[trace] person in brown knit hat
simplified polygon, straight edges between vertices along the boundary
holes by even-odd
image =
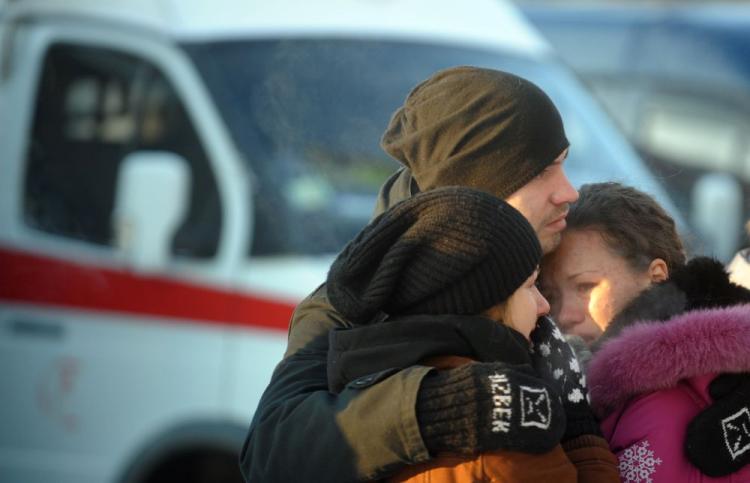
[[[454,371],[438,371],[428,374],[415,404],[422,434],[429,451],[439,457],[427,464],[417,465],[394,476],[393,481],[559,481],[619,481],[617,463],[602,438],[585,398],[586,386],[578,386],[581,410],[574,414],[560,404],[559,388],[530,367],[532,360],[530,336],[539,317],[546,314],[550,307],[535,285],[542,249],[529,222],[505,201],[481,191],[460,187],[445,187],[423,192],[398,204],[377,217],[351,241],[332,264],[327,281],[329,298],[334,308],[355,326],[331,331],[327,366],[329,390],[338,394],[351,382],[375,373],[386,374],[420,363]],[[506,438],[500,438],[499,450],[478,454],[480,446],[509,431],[515,435],[514,451],[502,450]],[[577,448],[568,457],[559,442],[577,439]],[[584,378],[570,366],[564,368],[570,381]],[[500,373],[495,363],[513,364],[517,369]],[[482,371],[471,370],[473,361],[485,363]]]
[[[559,113],[547,95],[534,84],[511,74],[473,67],[459,67],[439,72],[413,89],[403,106],[394,113],[388,127],[381,140],[382,148],[409,169],[419,189],[424,191],[441,186],[454,185],[471,186],[505,198],[527,183],[555,160],[569,145]]]
[[[413,89],[401,107],[397,109],[383,135],[381,147],[403,165],[381,188],[375,214],[415,194],[447,186],[463,185],[503,198],[529,221],[544,252],[552,251],[559,241],[569,204],[578,197],[562,168],[569,147],[559,112],[543,91],[527,80],[507,72],[471,67],[456,67],[438,72]],[[405,465],[425,462],[434,457],[425,441],[416,401],[425,394],[430,368],[414,365],[384,378],[366,376],[335,395],[328,391],[327,376],[328,333],[333,328],[350,327],[353,323],[331,306],[325,284],[299,304],[291,320],[287,352],[278,366],[258,406],[240,457],[243,474],[248,481],[309,481],[344,482],[384,478]],[[514,430],[483,441],[476,448],[481,451],[524,449]],[[446,450],[465,451],[461,438],[446,438]],[[514,369],[497,363],[492,367],[500,374],[510,374]],[[482,363],[467,366],[478,373],[490,368]],[[558,443],[550,434],[547,451]],[[468,418],[466,424],[478,426],[480,420]]]
[[[577,199],[577,194],[562,170],[562,164],[567,155],[569,144],[559,112],[546,94],[533,83],[512,74],[491,69],[463,66],[439,71],[413,89],[402,106],[395,111],[381,140],[381,147],[403,165],[382,187],[376,213],[382,212],[387,206],[418,192],[442,186],[462,185],[488,192],[506,200],[523,214],[532,225],[546,253],[552,251],[559,242],[569,204]]]

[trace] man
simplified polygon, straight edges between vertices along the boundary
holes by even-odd
[[[350,481],[384,478],[404,465],[425,462],[438,451],[470,453],[499,449],[541,452],[544,448],[526,447],[523,427],[507,433],[485,434],[471,408],[438,407],[445,415],[443,425],[424,439],[419,408],[427,390],[435,387],[423,383],[431,369],[421,366],[385,371],[356,379],[337,395],[328,392],[327,371],[328,332],[333,328],[352,326],[329,305],[324,285],[298,306],[292,319],[287,350],[261,400],[241,455],[242,471],[248,481]],[[505,199],[528,219],[537,234],[545,252],[552,251],[559,242],[569,204],[579,196],[562,169],[569,148],[560,115],[546,94],[529,81],[503,72],[467,67],[442,70],[416,87],[393,116],[380,145],[404,166],[383,185],[376,209],[377,213],[417,192],[443,186],[462,185],[485,191]],[[513,372],[512,366],[474,364],[477,374]]]

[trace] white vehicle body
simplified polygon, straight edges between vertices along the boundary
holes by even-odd
[[[217,57],[221,47],[282,40],[387,41],[437,49],[477,51],[489,59],[509,56],[534,66],[554,65],[549,48],[510,6],[494,0],[461,3],[448,0],[202,1],[195,0],[47,1],[19,0],[0,4],[0,408],[0,482],[57,482],[166,481],[176,466],[217,454],[227,455],[231,466],[259,399],[285,347],[288,321],[295,304],[321,282],[341,240],[309,253],[274,249],[286,230],[261,250],[258,199],[266,182],[247,160],[245,131],[232,131],[232,101],[219,107],[221,97],[239,100],[207,82],[195,59]],[[562,109],[573,147],[570,170],[576,171],[576,146],[598,152],[597,166],[578,168],[577,183],[613,177],[644,187],[668,203],[638,159],[571,77],[544,86]],[[316,175],[303,175],[282,195],[306,217],[332,191]],[[366,193],[342,193],[336,200],[336,216],[350,216],[361,227],[374,204],[373,189]],[[167,105],[180,115],[177,141],[162,136],[171,126],[162,118],[155,122],[141,111]],[[421,71],[406,80],[384,112],[392,112],[414,84],[430,73]],[[211,203],[194,193],[208,179],[215,206],[206,223],[203,208]],[[190,245],[190,219],[204,238]],[[304,231],[298,246],[321,237]],[[238,75],[252,69],[239,63],[234,66]],[[134,182],[125,182],[124,170],[130,167]],[[471,63],[473,58],[455,55],[456,62]],[[279,209],[277,222],[292,224]],[[200,151],[201,165],[189,158]],[[393,171],[393,161],[378,173]],[[148,187],[161,175],[165,182]]]

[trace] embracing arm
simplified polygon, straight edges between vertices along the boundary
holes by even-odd
[[[564,429],[564,417],[555,417],[549,426],[539,427],[535,424],[512,426],[510,431],[493,431],[487,420],[494,413],[490,410],[476,411],[471,407],[493,404],[497,384],[493,383],[494,377],[513,385],[515,380],[533,394],[545,393],[546,385],[537,379],[530,366],[513,366],[502,363],[477,363],[426,376],[433,368],[417,365],[400,370],[388,369],[351,380],[339,394],[329,393],[327,368],[328,336],[331,328],[348,326],[329,304],[322,288],[300,304],[293,317],[287,354],[277,367],[261,399],[240,457],[242,471],[247,481],[353,481],[387,477],[405,465],[426,462],[431,455],[441,451],[470,454],[501,449],[539,452],[551,450],[559,441]],[[559,398],[549,398],[549,411],[563,413]],[[464,401],[456,405],[457,398]]]
[[[330,306],[325,295],[326,290],[322,287],[298,306],[293,317],[287,353],[276,369],[257,409],[240,457],[242,471],[247,481],[315,481],[338,482],[380,478],[407,464],[424,462],[430,457],[421,439],[415,413],[415,404],[420,383],[429,368],[417,366],[390,375],[382,380],[375,377],[356,380],[339,394],[329,393],[326,368],[329,329],[347,325]]]

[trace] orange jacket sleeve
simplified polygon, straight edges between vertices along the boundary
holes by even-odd
[[[409,467],[401,471],[388,481],[406,483],[469,483],[477,481],[511,481],[515,483],[535,483],[548,481],[556,483],[577,483],[577,470],[566,455],[561,446],[558,445],[548,453],[534,454],[506,451],[497,451],[484,453],[475,457],[464,457],[452,455],[440,455],[429,462]]]
[[[567,442],[563,446],[568,458],[578,471],[577,483],[617,483],[621,481],[619,473],[618,460],[611,450],[605,439],[599,436],[591,435],[582,435]]]

